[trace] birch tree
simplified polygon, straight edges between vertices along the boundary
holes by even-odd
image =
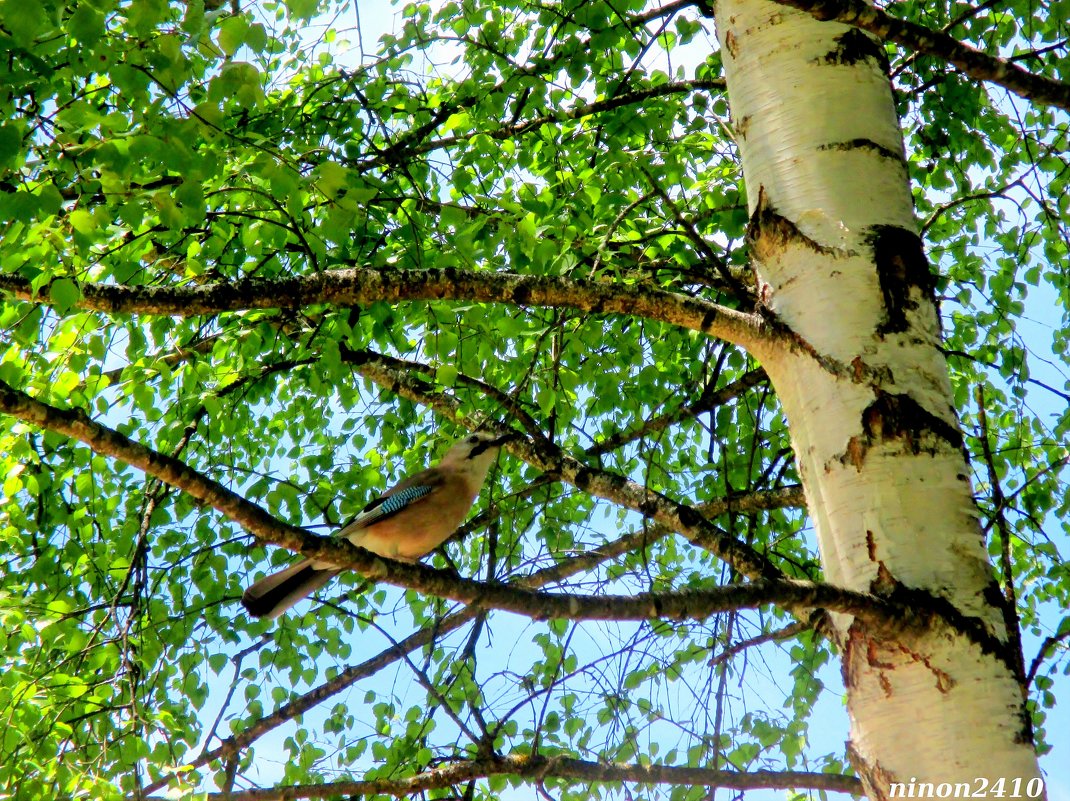
[[[1070,587],[1066,566],[1067,305],[1067,28],[1061,8],[902,4],[891,14],[856,2],[755,1],[407,4],[377,42],[360,25],[375,9],[322,8],[307,0],[261,5],[104,1],[0,10],[8,57],[0,90],[0,288],[3,544],[0,788],[16,797],[146,798],[207,792],[211,798],[456,797],[714,797],[719,789],[930,797],[976,792],[1041,798],[1051,709],[1068,662]],[[368,501],[473,428],[514,431],[469,522],[423,565],[394,563],[329,537]],[[250,620],[238,604],[242,588],[297,554],[349,568],[339,580],[276,622]],[[839,661],[849,722],[835,732],[822,714]]]

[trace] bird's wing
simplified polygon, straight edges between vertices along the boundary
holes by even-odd
[[[443,482],[438,472],[433,470],[425,470],[406,479],[370,502],[338,533],[338,537],[346,537],[352,533],[392,517],[427,496]]]

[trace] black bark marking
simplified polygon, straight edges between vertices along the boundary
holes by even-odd
[[[955,426],[929,412],[908,395],[879,391],[876,400],[862,412],[863,432],[875,442],[897,439],[906,441],[914,453],[920,453],[922,449],[920,440],[930,433],[959,450],[963,445],[963,436]]]
[[[886,572],[881,584],[881,598],[904,609],[918,610],[941,620],[964,637],[983,654],[992,656],[1014,674],[1016,659],[1009,652],[1007,643],[991,631],[982,619],[962,612],[947,598],[924,589],[907,586]],[[870,659],[873,647],[887,647],[889,643],[886,638],[871,630],[856,617],[847,630],[843,643],[844,655],[841,667],[845,687],[857,687],[858,659]],[[1026,739],[1021,742],[1032,742],[1032,726],[1025,713],[1022,730],[1015,735]]]
[[[703,521],[702,517],[694,508],[687,506],[680,506],[676,512],[683,526],[689,528],[694,528],[700,525]]]
[[[704,314],[701,324],[702,330],[708,332],[717,320],[719,315],[715,310],[711,309]]]
[[[339,350],[344,362],[350,365],[359,367],[371,361],[371,355],[367,350],[361,349],[354,349],[343,343],[339,343]]]
[[[906,331],[909,326],[906,313],[919,308],[919,299],[912,296],[912,291],[917,290],[924,302],[935,304],[935,277],[930,271],[920,238],[916,233],[896,226],[880,225],[871,228],[867,238],[873,249],[873,256],[884,301],[886,319],[878,326],[877,331],[881,335]]]
[[[843,34],[835,38],[836,46],[821,59],[825,64],[834,65],[850,66],[867,61],[876,64],[885,75],[889,70],[889,64],[886,52],[882,44],[872,36],[856,28],[852,28]]]
[[[791,243],[801,243],[815,252],[825,255],[832,255],[838,253],[835,248],[825,246],[804,234],[791,220],[778,214],[769,202],[765,189],[761,187],[759,191],[758,203],[749,221],[746,233],[746,242],[749,250],[760,261],[764,261],[766,256],[772,256],[783,252]]]
[[[519,283],[514,288],[511,294],[513,302],[518,305],[526,305],[532,295],[530,289],[525,283]]]
[[[661,599],[655,595],[651,595],[651,604],[656,618],[662,617],[662,606]]]
[[[962,634],[984,654],[993,656],[1008,668],[1012,674],[1016,673],[1014,657],[1008,652],[1007,643],[991,632],[982,619],[964,613],[945,597],[923,589],[910,587],[898,581],[895,589],[884,598],[905,608],[930,610]]]
[[[940,450],[940,443],[946,443],[957,449],[963,449],[965,439],[957,427],[925,409],[910,396],[876,390],[876,398],[861,414],[862,434],[851,437],[843,454],[838,457],[842,464],[852,464],[860,471],[870,448],[875,445],[898,441],[902,442],[907,451],[916,455],[923,453],[934,455]]]
[[[855,139],[821,145],[818,149],[825,151],[834,150],[838,151],[867,150],[871,151],[882,157],[902,163],[904,159],[903,153],[892,149],[866,138],[855,138]]]
[[[1006,604],[1006,597],[1003,593],[997,581],[993,578],[986,586],[982,593],[982,595],[987,603],[994,608],[1003,608]]]
[[[574,481],[575,485],[581,490],[586,491],[589,489],[593,476],[592,472],[585,467],[577,472]]]

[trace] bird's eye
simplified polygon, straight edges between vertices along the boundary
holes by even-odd
[[[478,435],[473,435],[469,437],[467,441],[471,444],[474,444],[480,441],[478,440],[480,439]]]

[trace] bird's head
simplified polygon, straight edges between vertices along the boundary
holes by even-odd
[[[478,431],[470,434],[455,443],[443,458],[442,463],[474,467],[476,469],[489,467],[495,457],[500,446],[506,442],[515,439],[518,435],[512,432],[498,433],[483,431]]]

